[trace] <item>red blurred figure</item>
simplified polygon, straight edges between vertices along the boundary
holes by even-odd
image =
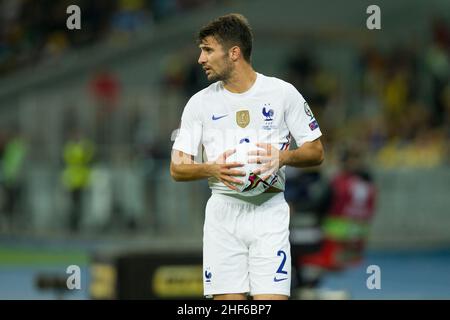
[[[117,75],[105,68],[100,68],[94,75],[89,84],[89,88],[95,103],[95,120],[94,137],[95,143],[98,147],[98,156],[101,161],[108,159],[111,155],[111,146],[117,138],[114,134],[118,133],[116,129],[122,120],[118,111],[118,107],[120,102],[121,84],[117,76]]]
[[[121,88],[120,83],[116,75],[106,69],[100,69],[93,77],[90,83],[90,90],[92,94],[100,109],[99,112],[111,112],[116,109],[117,106]]]

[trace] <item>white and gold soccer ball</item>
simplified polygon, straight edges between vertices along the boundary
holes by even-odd
[[[261,150],[265,150],[248,141],[250,139],[242,139],[240,143],[235,147],[236,152],[231,155],[226,159],[226,163],[238,162],[244,164],[244,166],[235,168],[237,170],[243,171],[247,174],[244,176],[236,176],[235,178],[243,181],[243,184],[233,184],[237,189],[240,195],[245,196],[255,196],[260,194],[266,191],[270,186],[269,181],[272,182],[276,176],[273,175],[267,179],[268,182],[262,180],[260,176],[254,174],[253,171],[254,171],[261,166],[261,164],[251,163],[247,163],[251,158],[255,158],[257,156],[248,155],[248,152],[260,149]]]

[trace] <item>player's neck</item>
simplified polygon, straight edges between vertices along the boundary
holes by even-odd
[[[253,69],[251,65],[246,64],[241,66],[236,68],[236,69],[228,80],[223,82],[224,87],[229,91],[233,93],[243,93],[247,91],[252,87],[256,80],[257,76],[256,72]]]

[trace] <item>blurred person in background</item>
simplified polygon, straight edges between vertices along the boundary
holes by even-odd
[[[445,115],[444,119],[443,136],[444,141],[447,141],[444,146],[444,162],[446,165],[450,165],[450,144],[447,142],[450,141],[450,83],[449,83],[446,88],[444,92]]]
[[[150,22],[152,19],[152,15],[146,7],[146,0],[117,0],[117,10],[113,15],[111,21],[111,25],[114,37],[126,37],[131,34],[137,32],[146,22]]]
[[[112,71],[106,66],[100,66],[93,74],[88,84],[88,91],[94,103],[95,113],[95,118],[94,125],[95,131],[94,136],[94,140],[97,147],[97,156],[100,160],[104,161],[110,157],[109,150],[113,142],[116,137],[114,135],[115,131],[114,129],[122,119],[120,119],[118,111],[122,92],[122,85],[120,80],[116,73]]]
[[[320,169],[320,167],[312,167],[301,170],[287,170],[286,189],[285,194],[286,200],[290,206],[291,217],[290,222],[290,235],[292,262],[292,269],[293,279],[292,283],[293,295],[295,298],[297,294],[296,290],[303,287],[307,284],[302,273],[301,259],[304,255],[319,252],[322,242],[322,233],[321,228],[326,211],[329,182]]]
[[[450,84],[450,30],[444,18],[436,17],[432,22],[432,42],[427,51],[426,64],[431,77],[431,87],[433,115],[432,121],[434,125],[441,125],[443,122],[445,110],[445,92],[446,86]]]
[[[371,174],[364,162],[364,155],[360,146],[353,144],[343,148],[340,153],[340,169],[329,182],[327,187],[314,198],[310,200],[311,205],[316,213],[317,220],[321,233],[321,242],[319,250],[311,253],[299,252],[296,257],[295,265],[298,271],[298,286],[295,294],[301,299],[321,299],[327,297],[320,294],[326,292],[318,290],[322,278],[329,272],[338,272],[359,264],[363,261],[370,229],[374,214],[377,197],[376,187]],[[339,295],[332,298],[348,298],[347,292],[338,291]],[[297,233],[301,234],[304,230],[300,229]],[[293,233],[295,236],[295,224]]]
[[[24,170],[26,163],[27,150],[28,148],[24,136],[19,130],[15,129],[9,135],[4,146],[3,155],[1,159],[0,179],[4,194],[4,205],[2,210],[6,215],[6,224],[8,225],[7,229],[12,230],[15,222],[17,222],[22,210],[21,209],[24,187]]]
[[[83,214],[83,203],[84,193],[90,181],[91,166],[92,164],[94,153],[94,146],[92,142],[86,138],[84,138],[78,129],[73,129],[64,146],[63,152],[64,168],[62,175],[62,179],[63,185],[69,194],[70,198],[69,223],[69,228],[71,232],[78,233]]]

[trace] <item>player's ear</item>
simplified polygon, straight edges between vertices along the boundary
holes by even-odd
[[[237,61],[237,60],[241,55],[241,51],[239,47],[238,46],[234,46],[229,49],[229,56],[232,61]]]

